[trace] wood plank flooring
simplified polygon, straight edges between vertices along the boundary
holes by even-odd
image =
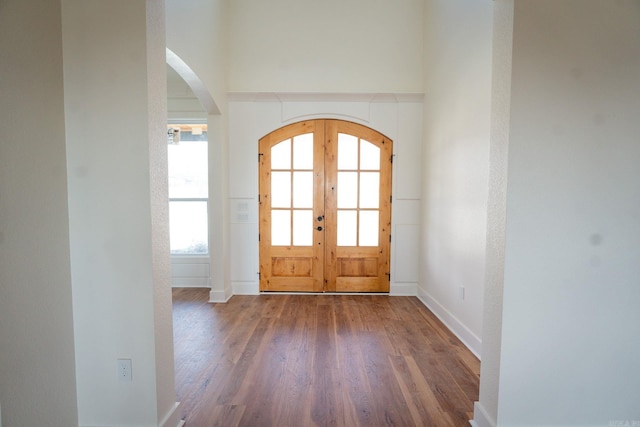
[[[473,415],[473,404],[478,398],[480,362],[417,298],[362,295],[283,295],[235,296],[226,304],[207,304],[208,289],[187,289],[173,290],[173,309],[177,399],[182,402],[182,415],[187,427],[275,426],[280,427],[325,426],[467,426]]]

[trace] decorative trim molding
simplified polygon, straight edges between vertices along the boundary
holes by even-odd
[[[225,291],[223,290],[211,290],[210,293],[209,302],[212,303],[226,303],[231,297],[231,295],[226,295]]]
[[[474,402],[474,419],[470,421],[470,424],[475,427],[496,427],[497,425],[496,420],[493,420],[487,413],[483,405],[479,402]]]
[[[389,295],[392,296],[417,296],[417,283],[391,283]]]
[[[350,121],[362,124],[366,126],[370,126],[371,118],[371,102],[350,102],[346,103],[328,102],[317,103],[311,102],[282,102],[281,107],[281,119],[282,123],[292,123],[304,120],[328,118]],[[318,111],[317,105],[323,105],[324,109]]]
[[[185,287],[188,288],[207,288],[211,287],[209,278],[201,277],[200,278],[196,277],[172,277],[172,287],[175,288]]]
[[[180,420],[180,413],[179,409],[181,405],[181,402],[175,402],[174,406],[159,424],[159,427],[181,427],[185,424],[184,420]]]
[[[171,258],[171,275],[172,287],[211,287],[210,274],[210,260],[209,256],[179,256],[173,255]]]
[[[390,293],[373,293],[369,295],[408,296],[417,296],[417,283],[392,283],[390,287]],[[234,282],[232,285],[232,293],[226,298],[227,302],[232,295],[259,295],[258,284],[255,282]],[[360,295],[366,295],[369,293],[359,293],[361,292],[353,293],[346,292],[344,293],[334,293],[337,294]],[[226,302],[226,301],[217,300],[212,302]],[[278,292],[278,294],[287,294],[287,292]],[[317,293],[304,293],[307,295],[312,295]],[[324,295],[326,294],[321,292],[316,295]],[[223,291],[215,291],[221,295]],[[210,293],[213,295],[214,291]],[[291,294],[298,294],[294,292]]]
[[[257,282],[233,282],[232,285],[232,295],[258,295],[260,294],[259,290],[259,286]]]
[[[361,102],[365,103],[388,102],[394,102],[399,103],[412,102],[421,103],[424,99],[424,93],[325,93],[303,92],[279,92],[281,93],[261,92],[257,93],[251,92],[228,92],[227,97],[228,101],[235,102]]]
[[[481,360],[481,339],[472,332],[458,319],[449,311],[424,290],[418,286],[418,297],[424,305],[432,311],[447,327],[450,331],[456,335],[469,350],[477,357]]]

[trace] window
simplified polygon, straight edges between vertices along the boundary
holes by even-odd
[[[171,254],[178,255],[205,255],[209,253],[208,234],[208,145],[206,124],[174,124],[168,126],[168,163],[170,234],[170,246]]]
[[[370,142],[349,134],[339,133],[338,138],[337,184],[337,246],[364,246],[373,247],[379,245],[380,176],[381,162],[380,148]]]
[[[313,246],[313,196],[314,192],[313,171],[313,133],[306,133],[285,140],[271,147],[271,198],[272,218],[271,243],[275,246]]]

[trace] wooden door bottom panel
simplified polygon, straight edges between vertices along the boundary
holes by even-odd
[[[307,277],[311,277],[313,272],[313,260],[309,258],[291,257],[281,258],[272,258],[271,273],[272,277],[292,277],[296,278]]]
[[[322,292],[322,283],[311,277],[310,278],[298,277],[275,277],[265,282],[265,286],[260,289],[262,291],[268,291],[272,292],[276,291],[289,292]]]
[[[308,257],[310,258],[315,256],[315,247],[311,246],[298,246],[294,247],[288,246],[270,246],[270,254],[272,258],[281,257]]]
[[[379,277],[378,268],[378,258],[339,258],[336,263],[337,271],[337,277],[359,277],[363,278],[374,277]]]
[[[339,246],[335,248],[335,256],[338,258],[359,258],[378,257],[380,252],[379,247],[343,247]]]
[[[386,278],[382,280],[378,277],[336,277],[336,292],[389,292],[389,284]]]

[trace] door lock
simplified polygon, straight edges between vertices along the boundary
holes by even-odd
[[[322,221],[324,218],[324,216],[318,216],[317,219],[317,221]]]
[[[318,226],[317,229],[318,231],[322,231],[323,229],[323,227],[322,226]]]

